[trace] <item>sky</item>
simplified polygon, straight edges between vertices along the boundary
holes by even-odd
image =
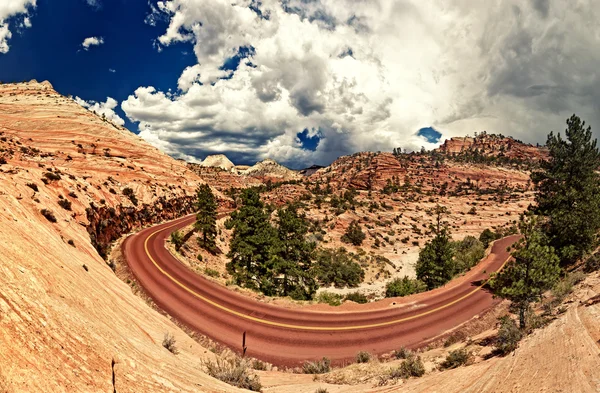
[[[492,0],[484,2],[460,0],[0,0],[0,81],[49,80],[60,93],[73,96],[80,105],[109,117],[175,158],[198,162],[210,154],[224,153],[237,164],[250,164],[268,157],[294,168],[329,164],[339,156],[359,151],[390,151],[398,146],[409,151],[435,147],[445,139],[484,131],[509,135],[529,143],[544,143],[549,131],[564,131],[566,118],[575,112],[594,128],[600,126],[600,3],[596,0]]]

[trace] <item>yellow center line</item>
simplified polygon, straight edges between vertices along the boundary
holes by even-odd
[[[272,321],[251,316],[231,309],[213,301],[189,288],[184,284],[173,277],[160,266],[149,253],[148,246],[148,241],[157,233],[173,227],[180,223],[177,223],[165,228],[157,230],[148,236],[144,243],[145,252],[156,268],[173,282],[183,289],[197,298],[219,309],[244,319],[272,326],[298,330],[327,331],[340,331],[366,329],[387,326],[420,318],[447,308],[470,297],[486,285],[489,279],[469,293],[447,304],[425,312],[411,316],[389,321],[365,325],[325,327],[296,325]],[[503,263],[499,270],[503,268],[510,258],[510,255]]]

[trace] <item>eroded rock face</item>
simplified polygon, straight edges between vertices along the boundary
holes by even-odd
[[[499,157],[500,156],[521,160],[527,160],[535,162],[548,158],[548,152],[545,147],[535,146],[523,143],[510,137],[493,134],[488,134],[484,132],[474,137],[454,137],[445,141],[436,151],[446,155],[460,154],[465,152],[477,150],[482,155]]]
[[[88,221],[87,230],[90,235],[91,242],[102,257],[106,258],[108,249],[111,243],[127,233],[144,227],[145,226],[174,219],[194,212],[194,208],[195,196],[187,196],[168,200],[162,196],[151,205],[145,204],[140,209],[130,206],[125,206],[121,205],[114,207],[98,207],[92,204],[86,211]]]

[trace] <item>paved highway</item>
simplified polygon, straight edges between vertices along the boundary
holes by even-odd
[[[492,253],[465,275],[436,290],[404,298],[390,298],[360,306],[356,311],[336,312],[313,311],[301,308],[288,308],[266,304],[236,293],[193,272],[170,254],[164,244],[170,233],[193,222],[196,217],[192,215],[144,230],[127,238],[123,245],[124,255],[138,282],[159,307],[189,327],[240,353],[245,333],[246,355],[278,365],[297,366],[306,360],[319,359],[325,356],[337,364],[353,360],[359,350],[378,354],[388,352],[403,347],[417,347],[494,306],[499,300],[493,298],[481,285],[491,272],[499,270],[510,256],[506,248],[517,240],[518,236],[507,237],[493,244]]]

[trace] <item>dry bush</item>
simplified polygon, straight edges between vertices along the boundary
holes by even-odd
[[[244,389],[261,392],[262,388],[259,377],[251,372],[251,368],[249,363],[247,360],[234,356],[223,358],[217,358],[214,362],[209,360],[203,362],[203,366],[207,374],[228,384]]]
[[[167,332],[164,336],[162,344],[162,346],[168,350],[175,355],[179,353],[178,349],[176,347],[176,341],[173,335]]]
[[[309,361],[306,361],[303,366],[303,372],[306,374],[322,374],[327,373],[331,371],[331,362],[329,358],[323,357],[322,359],[313,362]]]
[[[390,370],[385,374],[379,377],[379,385],[385,385],[391,382],[396,381],[400,379],[407,379],[411,377],[422,377],[425,373],[425,369],[422,361],[420,357],[415,355],[412,353],[408,355],[408,356],[404,362],[403,362],[397,367]]]

